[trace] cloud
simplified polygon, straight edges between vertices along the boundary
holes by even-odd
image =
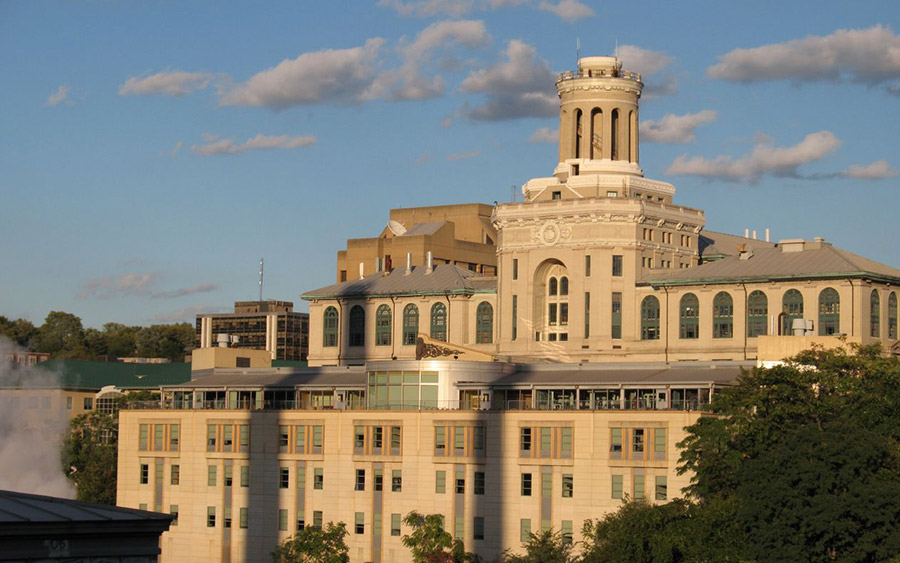
[[[424,17],[442,16],[459,17],[471,11],[475,6],[474,0],[412,0],[408,1],[396,0],[379,0],[378,6],[395,10],[399,14],[403,16]]]
[[[447,161],[454,161],[473,158],[479,156],[481,152],[480,148],[472,151],[450,154],[446,157]]]
[[[118,296],[137,295],[149,295],[162,277],[158,272],[149,273],[130,273],[89,281],[84,284],[84,290],[75,297],[82,299],[94,297],[106,299]]]
[[[173,157],[177,154],[184,145],[184,142],[179,140],[173,148],[169,151],[168,156]]]
[[[285,60],[274,67],[257,73],[246,82],[226,91],[220,100],[221,105],[246,106],[261,106],[276,110],[282,110],[290,107],[323,103],[342,104],[359,103],[371,85],[376,74],[375,67],[380,50],[386,41],[380,38],[371,38],[363,46],[346,49],[331,49],[305,53],[292,60]]]
[[[858,165],[852,165],[840,173],[841,177],[857,179],[872,180],[890,178],[900,176],[900,170],[894,168],[885,160],[878,160],[866,166]]]
[[[558,129],[551,130],[549,127],[541,127],[534,132],[529,138],[529,142],[534,143],[557,143],[559,138],[559,133]]]
[[[709,68],[707,72],[709,77],[735,82],[749,82],[783,80],[799,82],[828,81],[861,83],[872,86],[900,78],[900,36],[895,35],[889,27],[877,25],[867,29],[838,30],[827,36],[809,36],[805,38],[748,49],[737,49],[718,57],[720,62]]]
[[[618,47],[617,56],[623,63],[623,69],[640,73],[645,84],[643,95],[645,99],[651,99],[658,96],[675,94],[678,90],[678,84],[675,76],[667,70],[675,59],[663,51],[653,51],[633,45],[623,45]]]
[[[640,125],[641,140],[648,142],[677,143],[687,143],[695,141],[695,129],[700,125],[714,121],[718,114],[712,110],[704,110],[696,113],[681,115],[668,114],[659,120],[645,120]]]
[[[176,298],[199,293],[207,293],[217,291],[221,288],[217,283],[206,282],[191,287],[153,293],[152,298],[156,299],[161,298]]]
[[[554,86],[556,77],[545,60],[539,58],[534,47],[518,40],[511,40],[504,54],[506,60],[488,68],[474,71],[465,78],[461,85],[461,91],[468,93],[484,93],[487,98],[483,104],[472,107],[465,105],[460,112],[471,119],[486,121],[513,119],[525,117],[552,117],[558,112],[558,101]]]
[[[184,96],[193,92],[207,88],[215,76],[209,73],[200,73],[175,70],[173,71],[165,71],[145,77],[129,77],[119,88],[118,93],[123,96],[130,95],[154,95],[161,94],[178,97]]]
[[[691,175],[733,181],[743,181],[756,182],[761,176],[770,174],[777,177],[790,177],[801,178],[797,168],[804,164],[819,160],[837,149],[842,142],[830,131],[821,131],[807,135],[800,143],[790,147],[774,147],[767,144],[758,144],[748,153],[737,159],[723,155],[710,160],[702,157],[688,157],[684,155],[677,157],[669,167],[666,173],[670,175]]]
[[[544,0],[537,6],[541,10],[551,12],[563,20],[570,23],[584,18],[593,16],[595,13],[593,9],[577,0],[561,0],[556,4]]]
[[[161,313],[154,316],[153,321],[163,323],[186,322],[193,322],[198,314],[207,314],[229,312],[229,308],[225,306],[194,305],[166,313]]]
[[[242,143],[237,143],[231,138],[216,140],[216,137],[204,136],[206,144],[191,146],[191,151],[195,154],[203,156],[242,153],[250,150],[281,149],[294,149],[307,147],[316,143],[317,139],[313,136],[290,136],[286,135],[276,136],[266,136],[258,133],[255,137],[249,139]]]
[[[55,92],[50,95],[46,101],[46,104],[50,106],[55,106],[61,103],[66,102],[71,103],[68,98],[70,91],[70,87],[64,84],[59,86],[59,88]]]

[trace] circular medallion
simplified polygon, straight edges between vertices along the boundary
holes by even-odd
[[[543,244],[549,246],[555,245],[560,240],[560,229],[556,222],[549,221],[543,225],[540,235]]]

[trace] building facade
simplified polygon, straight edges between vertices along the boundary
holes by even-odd
[[[198,348],[208,348],[219,345],[222,337],[226,336],[230,337],[226,343],[229,347],[269,350],[272,360],[305,361],[308,351],[309,319],[308,314],[293,311],[293,302],[269,300],[263,301],[235,302],[234,313],[208,314],[197,315],[196,325]]]

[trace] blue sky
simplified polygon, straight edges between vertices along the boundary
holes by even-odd
[[[190,320],[198,312],[227,310],[235,300],[257,298],[257,260],[266,258],[265,298],[299,301],[299,293],[335,282],[335,255],[348,238],[376,236],[393,207],[510,200],[510,187],[551,173],[557,161],[554,73],[576,68],[576,36],[583,55],[611,55],[617,42],[626,68],[644,73],[641,161],[646,176],[674,183],[680,203],[705,209],[708,229],[735,233],[770,228],[774,239],[821,236],[843,248],[900,268],[897,211],[900,206],[900,22],[897,1],[840,2],[589,2],[585,0],[388,0],[369,2],[7,1],[0,3],[0,73],[6,77],[0,93],[0,237],[0,314],[41,322],[51,309],[79,314],[88,327],[111,321],[133,324]]]

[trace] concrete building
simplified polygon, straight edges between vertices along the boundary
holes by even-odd
[[[260,301],[234,302],[234,313],[206,314],[197,314],[196,325],[198,348],[208,348],[222,344],[222,336],[235,337],[224,343],[230,347],[264,350],[269,351],[273,360],[306,361],[308,349],[309,319],[307,313],[293,312],[293,302],[268,300]]]

